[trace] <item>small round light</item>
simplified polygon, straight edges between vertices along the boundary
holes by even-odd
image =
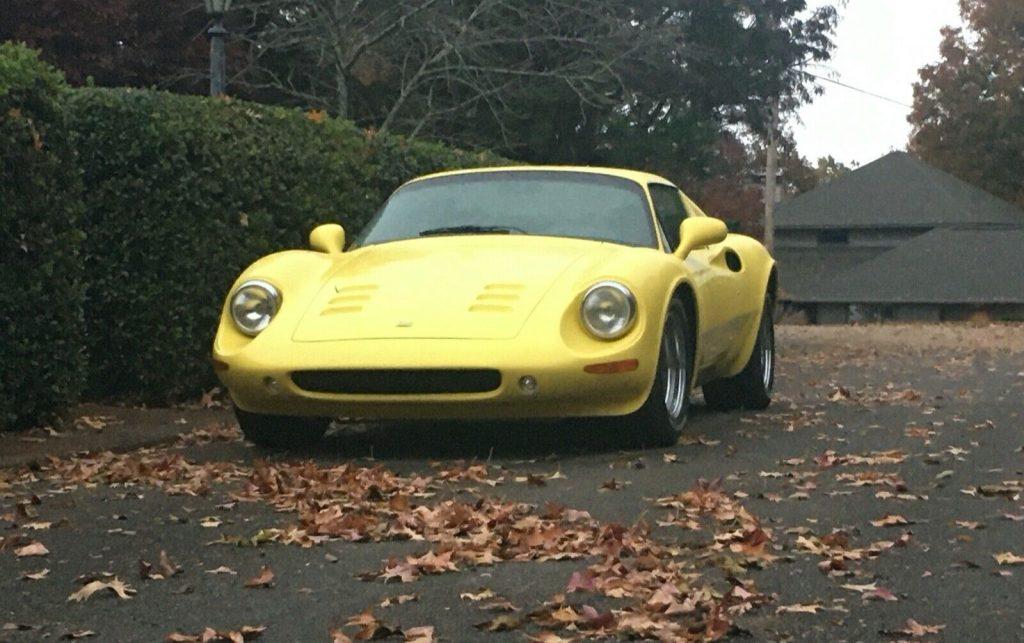
[[[264,281],[252,280],[244,283],[237,289],[232,297],[230,307],[232,318],[241,332],[251,336],[257,335],[267,327],[279,310],[281,298],[277,289],[272,285]]]
[[[270,394],[275,395],[281,392],[280,383],[273,377],[268,376],[263,379],[264,385]]]
[[[521,391],[527,395],[531,395],[537,392],[538,386],[537,380],[532,376],[527,375],[520,378],[518,383]]]
[[[612,281],[605,281],[594,285],[584,295],[581,307],[581,317],[583,325],[591,334],[600,339],[610,340],[619,338],[626,334],[632,326],[636,315],[636,299],[630,290],[623,284]]]

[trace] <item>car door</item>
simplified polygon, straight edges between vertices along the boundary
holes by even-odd
[[[737,273],[730,269],[726,258],[728,240],[721,243],[692,251],[685,261],[698,291],[700,324],[702,335],[701,361],[697,370],[702,370],[722,361],[734,347],[740,324],[736,313],[741,293]],[[707,216],[676,187],[665,184],[652,183],[648,186],[656,214],[666,242],[666,250],[672,253],[679,244],[679,226],[686,217]]]

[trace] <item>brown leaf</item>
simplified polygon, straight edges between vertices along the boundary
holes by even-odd
[[[63,640],[77,640],[97,636],[97,632],[86,629],[84,630],[79,630],[67,632],[60,637]]]
[[[245,587],[250,588],[270,588],[274,586],[274,581],[275,575],[269,566],[263,566],[259,574],[245,583]]]
[[[913,619],[907,619],[904,628],[899,630],[883,631],[882,633],[887,635],[900,637],[901,636],[916,638],[922,638],[929,635],[940,634],[943,629],[945,629],[946,625],[924,625]]]
[[[385,638],[399,633],[400,629],[396,626],[386,624],[376,617],[369,608],[363,612],[350,618],[345,626],[356,626],[361,629],[353,636],[357,640],[373,640]]]
[[[885,527],[907,525],[912,523],[902,516],[894,514],[887,514],[880,519],[871,521],[871,524],[876,527]]]
[[[387,597],[380,602],[379,607],[384,608],[390,607],[396,605],[401,605],[410,602],[416,601],[420,598],[418,594],[404,594]]]
[[[330,632],[331,639],[331,643],[352,643],[352,639],[347,635],[340,629],[335,629]]]
[[[626,483],[618,481],[614,478],[605,482],[600,485],[600,491],[614,491],[622,489]]]
[[[460,593],[460,599],[472,601],[476,602],[493,598],[497,595],[490,588],[481,588],[477,593],[467,592]]]
[[[824,608],[820,603],[813,603],[811,604],[796,604],[779,606],[776,611],[778,613],[806,613],[815,614]]]
[[[513,615],[500,615],[490,620],[475,624],[474,627],[480,630],[488,632],[500,632],[516,630],[520,627],[521,623],[520,619]]]
[[[48,568],[35,572],[23,572],[20,577],[24,580],[41,580],[47,577],[50,571]]]
[[[130,599],[132,595],[137,591],[115,577],[109,581],[95,580],[88,583],[68,597],[67,601],[81,602],[88,599],[98,592],[105,590],[109,590],[115,594],[118,598],[125,600]]]
[[[41,543],[37,541],[33,541],[32,543],[17,548],[13,551],[17,557],[27,557],[46,556],[51,552]]]
[[[999,565],[1015,565],[1024,564],[1024,556],[1020,556],[1011,552],[1005,552],[992,555]]]
[[[864,592],[860,595],[866,600],[876,600],[888,602],[893,602],[898,601],[898,597],[889,590],[883,587],[879,587],[872,590]]]
[[[573,572],[565,589],[566,593],[570,593],[580,591],[590,592],[595,591],[595,576],[589,569],[582,572],[579,571]]]
[[[434,643],[434,626],[419,626],[402,630],[402,633],[407,643]]]

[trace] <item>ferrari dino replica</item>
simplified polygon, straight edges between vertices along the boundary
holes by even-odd
[[[244,435],[257,444],[289,446],[321,437],[333,418],[401,419],[507,419],[621,416],[621,428],[653,446],[675,443],[687,419],[692,387],[701,387],[708,407],[764,409],[771,400],[775,361],[773,319],[776,277],[773,259],[757,240],[728,232],[724,222],[708,216],[673,184],[658,176],[633,171],[576,167],[518,167],[449,172],[416,179],[399,188],[350,246],[340,225],[320,225],[310,235],[311,250],[289,250],[259,259],[241,275],[226,298],[213,350],[214,367],[233,398]]]

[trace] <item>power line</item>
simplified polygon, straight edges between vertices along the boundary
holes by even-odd
[[[891,98],[866,90],[823,76],[818,75],[810,72],[804,71],[803,73],[816,79],[836,85],[853,91],[909,109],[913,109],[913,106]]]

